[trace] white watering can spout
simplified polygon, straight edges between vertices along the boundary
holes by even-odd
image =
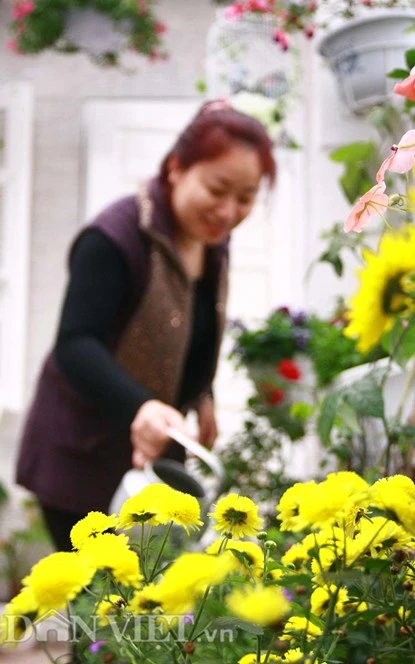
[[[200,459],[208,466],[214,475],[214,484],[209,489],[202,486],[197,479],[190,475],[182,463],[168,458],[160,458],[145,463],[143,470],[133,469],[127,471],[113,497],[109,509],[109,513],[118,513],[123,503],[130,497],[138,493],[147,485],[157,483],[163,483],[183,492],[188,493],[198,498],[201,503],[203,511],[207,511],[210,506],[220,493],[224,485],[225,473],[221,463],[214,453],[182,432],[173,428],[169,428],[167,433],[170,438],[183,446],[186,450]]]

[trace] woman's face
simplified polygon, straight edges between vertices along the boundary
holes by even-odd
[[[214,159],[198,162],[184,171],[173,157],[169,174],[169,180],[171,187],[171,202],[178,225],[178,238],[187,241],[196,241],[208,245],[214,245],[223,241],[232,229],[239,225],[252,209],[262,176],[262,169],[259,156],[255,148],[235,141],[228,150]]]

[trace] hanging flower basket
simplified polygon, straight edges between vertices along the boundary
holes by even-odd
[[[405,51],[415,47],[415,31],[407,31],[415,22],[415,9],[404,11],[391,11],[387,13],[349,21],[343,26],[329,32],[322,40],[319,46],[319,51],[326,60],[334,73],[343,99],[349,109],[354,112],[361,113],[376,105],[385,103],[391,95],[394,81],[387,78],[387,73],[394,69],[401,69],[405,67]]]
[[[151,58],[165,57],[161,50],[162,42],[161,34],[165,31],[165,26],[159,22],[149,6],[149,2],[125,0],[45,0],[37,4],[32,0],[18,0],[13,9],[13,20],[10,26],[11,38],[8,43],[8,48],[19,54],[36,54],[48,49],[64,53],[84,52],[97,64],[107,66],[118,66],[120,55],[124,50],[130,49]]]
[[[265,13],[250,12],[235,20],[224,10],[218,10],[216,19],[209,31],[207,41],[206,77],[209,96],[228,96],[244,90],[274,99],[284,98],[292,87],[294,53],[283,53],[274,40],[274,33],[278,26],[275,16]]]

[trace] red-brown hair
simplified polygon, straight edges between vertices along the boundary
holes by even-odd
[[[276,165],[272,151],[272,142],[261,122],[250,116],[233,109],[225,102],[218,102],[214,101],[205,103],[196,115],[179,136],[172,148],[162,161],[160,169],[160,178],[166,186],[168,182],[169,161],[172,156],[177,157],[182,168],[187,169],[197,162],[211,160],[226,152],[234,141],[240,141],[250,146],[256,150],[261,162],[263,174],[268,180],[270,185],[274,183],[276,175]]]

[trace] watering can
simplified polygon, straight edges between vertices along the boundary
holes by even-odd
[[[164,483],[175,489],[191,495],[197,498],[201,505],[202,512],[206,512],[212,503],[220,493],[224,483],[225,474],[221,462],[212,452],[198,442],[179,431],[173,428],[169,428],[167,433],[170,438],[181,445],[188,451],[207,464],[214,476],[214,484],[210,487],[205,487],[187,471],[183,464],[171,459],[161,458],[146,462],[143,469],[130,469],[123,477],[110,503],[109,513],[118,513],[125,500],[141,491],[145,486],[155,483]]]

